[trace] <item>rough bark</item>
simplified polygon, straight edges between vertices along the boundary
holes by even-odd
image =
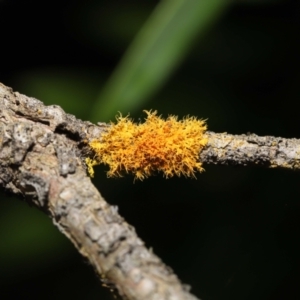
[[[96,126],[89,122],[84,122],[66,113],[58,106],[45,106],[38,100],[20,94],[0,83],[0,188],[6,191],[24,198],[49,215],[58,229],[71,240],[82,255],[88,259],[102,279],[113,283],[121,295],[129,299],[143,300],[150,299],[170,299],[174,300],[189,299],[196,299],[178,279],[171,269],[164,265],[161,260],[145,247],[143,242],[138,238],[133,227],[126,223],[118,213],[117,208],[109,205],[101,196],[87,175],[83,160],[87,142],[94,137],[99,137],[108,125],[101,123]],[[225,133],[207,132],[208,144],[200,154],[201,161],[205,163],[244,165],[261,165],[269,167],[299,168],[300,152],[300,140],[258,136],[253,134],[236,136]]]
[[[188,288],[180,283],[177,277],[159,258],[146,248],[143,242],[137,236],[133,227],[128,224],[118,213],[117,208],[109,205],[101,196],[87,175],[82,158],[85,150],[84,141],[101,134],[106,125],[95,126],[89,122],[84,122],[66,113],[58,106],[45,106],[38,100],[20,94],[5,86],[0,83],[0,188],[24,198],[49,215],[58,229],[72,241],[80,253],[88,259],[102,279],[113,283],[121,295],[127,299],[143,300],[150,299],[198,299],[188,292]]]
[[[205,149],[200,154],[200,160],[204,163],[232,165],[241,165],[245,166],[252,165],[258,165],[273,168],[279,167],[291,169],[300,169],[300,139],[289,139],[278,137],[267,136],[261,137],[254,134],[233,135],[225,133],[206,132],[208,139],[208,143]]]

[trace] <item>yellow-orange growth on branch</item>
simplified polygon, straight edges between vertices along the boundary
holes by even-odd
[[[102,163],[109,165],[108,177],[121,176],[124,171],[128,173],[133,173],[136,179],[142,180],[157,171],[162,171],[166,178],[176,175],[192,176],[195,177],[195,172],[204,170],[199,159],[199,154],[201,150],[207,143],[207,138],[203,135],[207,127],[205,121],[196,119],[195,117],[186,117],[185,119],[178,121],[176,116],[170,116],[165,120],[155,114],[158,112],[145,111],[147,115],[143,124],[135,124],[128,116],[124,117],[120,114],[117,118],[117,123],[111,125],[107,132],[103,133],[99,139],[92,140],[89,145],[95,154],[93,159],[87,158],[86,161],[90,175],[94,176],[93,166]]]

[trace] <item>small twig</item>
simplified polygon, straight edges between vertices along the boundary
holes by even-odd
[[[269,136],[261,137],[254,134],[233,135],[224,133],[205,132],[209,142],[200,154],[200,159],[203,163],[231,165],[241,165],[245,166],[252,165],[259,165],[274,168],[278,167],[292,169],[300,169],[300,139],[289,139]]]

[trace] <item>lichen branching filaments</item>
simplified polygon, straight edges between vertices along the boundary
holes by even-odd
[[[204,134],[207,127],[204,120],[199,120],[194,117],[187,117],[182,120],[178,120],[176,116],[170,116],[165,120],[158,116],[156,111],[144,111],[147,115],[144,123],[138,124],[134,123],[128,116],[124,117],[120,114],[117,118],[117,123],[112,125],[99,139],[92,140],[89,144],[95,154],[94,159],[88,158],[86,161],[89,169],[89,173],[93,176],[93,166],[102,163],[109,165],[108,177],[121,176],[124,172],[133,173],[136,179],[142,180],[156,172],[162,172],[166,178],[183,175],[189,177],[195,177],[195,171],[203,171],[202,165],[199,159],[199,154],[201,150],[207,143],[207,139]]]

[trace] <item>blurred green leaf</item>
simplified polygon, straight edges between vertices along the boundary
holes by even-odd
[[[165,0],[160,2],[131,45],[127,52],[107,83],[99,97],[91,116],[92,121],[106,121],[119,111],[126,113],[141,108],[147,99],[165,82],[168,77],[185,56],[190,48],[197,35],[204,34],[207,30],[218,18],[231,1],[220,0],[200,1],[188,0]]]

